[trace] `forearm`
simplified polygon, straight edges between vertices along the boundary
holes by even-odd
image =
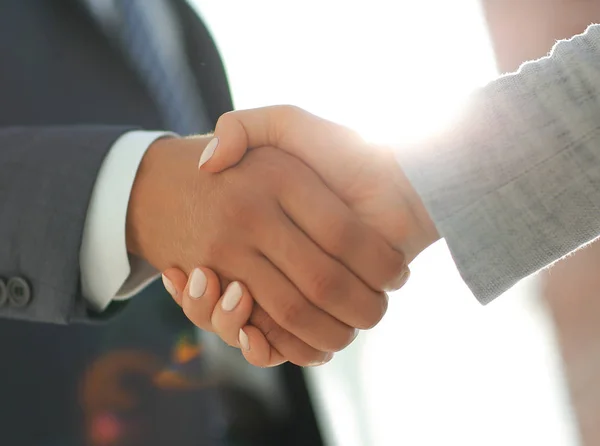
[[[487,302],[505,291],[519,280],[551,263],[600,235],[600,48],[600,27],[593,27],[584,35],[556,45],[551,57],[524,65],[518,73],[501,78],[475,94],[468,109],[453,129],[420,153],[400,154],[401,162],[435,222],[440,233],[446,240],[462,275],[476,296],[483,302]]]

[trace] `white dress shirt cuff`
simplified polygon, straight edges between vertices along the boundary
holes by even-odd
[[[154,280],[160,274],[153,267],[143,260],[129,255],[127,251],[125,234],[128,202],[137,171],[145,152],[153,142],[162,137],[177,136],[167,132],[147,131],[132,131],[122,135],[113,145],[100,168],[91,197],[84,226],[80,257],[82,293],[91,308],[97,311],[104,311],[111,301],[127,299],[138,292]]]

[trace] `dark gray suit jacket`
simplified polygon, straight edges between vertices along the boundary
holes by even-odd
[[[96,25],[79,0],[1,0],[0,5],[0,278],[21,277],[31,285],[32,299],[26,307],[4,306],[0,308],[0,444],[9,446],[84,445],[86,412],[81,390],[89,369],[112,352],[135,351],[169,362],[173,346],[184,333],[192,334],[194,328],[159,283],[134,299],[115,317],[105,324],[66,324],[77,319],[92,320],[99,315],[88,315],[80,290],[78,257],[87,206],[98,169],[113,140],[130,128],[164,129],[160,115],[148,92],[126,59]],[[121,444],[152,446],[177,445],[214,446],[224,427],[223,401],[210,386],[189,395],[138,389],[139,382],[122,382],[133,394],[145,395],[140,410],[128,415],[136,422],[145,420],[143,440]],[[233,107],[221,59],[206,29],[184,0],[170,0],[178,14],[191,67],[212,123]],[[288,438],[274,444],[321,444],[299,368],[282,368],[290,387],[290,417],[295,422]],[[238,409],[239,420],[256,432],[257,422],[248,423],[245,417],[259,414],[256,410]],[[265,441],[250,444],[268,445]]]
[[[0,445],[21,446],[83,444],[85,411],[81,406],[80,388],[87,370],[98,358],[114,350],[142,351],[167,362],[178,335],[193,328],[169,297],[156,285],[107,324],[66,324],[75,320],[93,320],[102,316],[89,314],[80,292],[79,254],[83,225],[96,174],[105,155],[117,137],[131,128],[165,129],[159,113],[143,83],[122,53],[103,33],[78,0],[2,0],[0,4],[0,279],[23,278],[32,291],[29,304],[20,307],[6,301],[0,308]],[[212,121],[233,107],[221,60],[210,36],[196,15],[183,0],[173,1],[182,29],[189,61]],[[211,444],[207,430],[219,416],[214,397],[209,394],[190,396],[194,401],[178,409],[180,402],[158,403],[173,395],[159,394],[146,407],[149,413],[136,415],[144,417],[160,416],[149,412],[162,410],[179,413],[180,427],[157,425],[154,434],[169,432],[173,441],[197,431],[198,444]],[[144,444],[167,444],[158,440]]]
[[[131,128],[165,129],[155,104],[123,54],[106,37],[78,0],[4,0],[0,4],[0,275],[6,284],[12,278],[23,278],[31,289],[31,298],[26,305],[19,306],[18,298],[0,300],[0,318],[61,323],[88,318],[89,314],[80,292],[78,258],[84,220],[96,174],[107,151],[119,135]],[[183,30],[187,54],[210,117],[215,122],[219,115],[231,109],[231,99],[221,60],[210,36],[196,15],[183,0],[172,0]]]

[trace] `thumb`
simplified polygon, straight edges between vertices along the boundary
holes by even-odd
[[[206,148],[201,158],[200,169],[210,172],[219,172],[238,163],[249,149],[267,146],[279,148],[300,159],[320,175],[323,180],[333,189],[337,191],[343,190],[364,165],[365,159],[365,143],[360,136],[348,128],[320,118],[296,107],[284,105],[226,113],[219,118],[214,134],[215,138]]]
[[[220,172],[235,165],[241,160],[248,149],[269,146],[282,148],[279,133],[275,129],[282,124],[284,118],[279,111],[281,106],[262,108],[229,112],[222,115],[217,122],[214,134],[214,139],[209,142],[201,156],[198,169],[213,173]]]
[[[238,163],[243,157],[249,147],[247,131],[244,124],[248,120],[242,116],[237,116],[245,112],[230,112],[221,116],[217,122],[213,138],[206,146],[200,157],[198,168],[203,171],[215,173],[220,172]],[[251,134],[254,135],[261,129],[254,125],[251,129]]]

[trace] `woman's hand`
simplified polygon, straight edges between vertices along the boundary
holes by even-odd
[[[169,268],[163,274],[162,279],[166,289],[181,307],[190,321],[203,330],[215,333],[230,346],[240,348],[244,356],[249,363],[259,367],[269,367],[278,365],[286,361],[281,354],[270,345],[260,330],[248,323],[254,307],[254,301],[246,286],[237,281],[229,283],[221,295],[221,282],[213,270],[203,267],[194,269],[189,277],[178,268]],[[204,294],[200,297],[191,297],[198,295],[204,287]],[[330,354],[323,362],[327,362],[334,355]]]

